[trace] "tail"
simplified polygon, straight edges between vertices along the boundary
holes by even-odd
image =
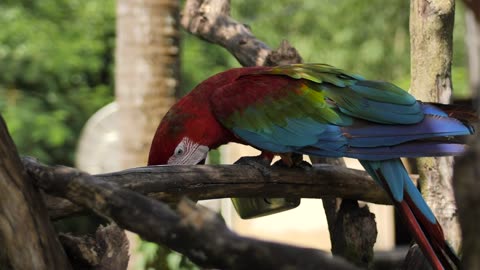
[[[457,119],[466,124],[471,124],[476,123],[480,120],[479,119],[477,112],[473,108],[473,106],[469,106],[464,104],[451,104],[431,103],[423,103],[424,107],[426,105],[433,105],[433,106],[438,108],[445,112],[448,117],[456,118]]]
[[[374,180],[384,188],[390,195],[396,208],[399,212],[414,238],[421,248],[424,254],[435,270],[450,269],[459,269],[460,261],[445,239],[442,229],[431,210],[424,200],[420,193],[413,183],[408,174],[400,159],[388,159],[390,160],[372,161],[360,160],[361,163]]]

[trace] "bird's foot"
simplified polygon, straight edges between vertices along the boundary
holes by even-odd
[[[303,159],[303,155],[294,153],[288,153],[290,154],[281,155],[281,160],[278,161],[273,164],[273,166],[283,167],[296,168],[308,169],[312,168],[312,165]]]

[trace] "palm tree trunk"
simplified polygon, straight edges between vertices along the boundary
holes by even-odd
[[[148,152],[154,132],[162,117],[173,104],[175,100],[175,93],[179,84],[179,48],[178,17],[179,5],[178,1],[142,0],[144,1],[118,0],[117,5],[117,33],[115,81],[116,85],[115,94],[119,108],[120,126],[121,156],[120,161],[123,167],[129,167],[145,165],[148,156]]]

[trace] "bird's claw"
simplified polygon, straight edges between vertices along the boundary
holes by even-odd
[[[283,167],[292,168],[311,169],[312,167],[312,165],[308,162],[302,159],[303,160],[295,160],[295,162],[290,166],[281,160],[280,160],[276,162],[271,166],[275,167]]]

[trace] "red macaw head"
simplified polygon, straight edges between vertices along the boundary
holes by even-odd
[[[148,165],[173,164],[187,164],[191,165],[200,163],[205,160],[208,151],[228,142],[238,140],[235,136],[218,122],[212,112],[210,97],[215,90],[231,82],[243,74],[255,69],[255,68],[239,68],[223,72],[211,77],[200,84],[189,94],[183,98],[169,110],[160,124],[157,130],[151,146]]]
[[[168,126],[164,129],[162,128],[158,130],[151,147],[148,163],[150,165],[160,165],[164,164],[177,165],[190,165],[199,164],[204,162],[210,149],[209,147],[200,143],[195,141],[186,134],[174,138],[169,136],[162,136],[165,130],[168,130]]]
[[[157,130],[152,143],[148,163],[150,165],[160,165],[164,164],[175,165],[194,165],[204,162],[210,150],[230,141],[231,133],[220,125],[208,108],[208,102],[192,95],[185,97],[172,107],[162,120]]]
[[[177,165],[198,164],[205,160],[209,150],[208,142],[202,140],[203,135],[202,129],[196,123],[199,119],[196,118],[194,112],[183,109],[182,101],[171,109],[163,119],[158,128],[154,137],[150,151],[148,164],[153,165],[168,164]]]

